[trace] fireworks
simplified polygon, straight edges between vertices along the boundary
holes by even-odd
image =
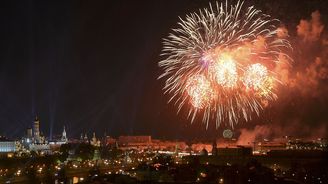
[[[268,76],[267,68],[264,66],[258,63],[257,64],[253,64],[248,67],[244,75],[243,79],[244,85],[245,85],[247,89],[253,89],[257,91],[263,87],[266,80],[267,80]]]
[[[231,88],[236,87],[237,81],[237,70],[235,61],[230,57],[227,55],[221,55],[218,59],[217,61],[211,63],[210,67],[209,68],[210,73],[214,76],[213,79],[220,85],[226,88]]]
[[[189,114],[192,122],[198,114],[202,114],[203,122],[207,124],[213,119],[216,123],[217,128],[222,122],[228,122],[231,128],[241,120],[249,121],[254,113],[258,115],[263,108],[271,101],[277,99],[276,91],[276,87],[279,82],[277,75],[273,71],[279,63],[282,55],[290,61],[289,57],[286,53],[291,47],[288,41],[278,35],[278,29],[276,25],[279,21],[272,19],[258,10],[251,7],[244,7],[242,2],[238,2],[235,6],[216,2],[215,7],[210,4],[208,9],[203,9],[196,13],[192,13],[188,15],[178,23],[179,27],[175,29],[164,41],[164,45],[162,55],[165,59],[159,62],[159,66],[164,70],[163,74],[158,78],[165,78],[166,80],[164,91],[172,96],[169,101],[174,100],[178,106],[178,112],[184,106],[189,106]]]
[[[186,86],[187,92],[190,97],[192,105],[197,108],[201,108],[209,104],[213,97],[213,90],[211,89],[210,82],[202,75],[195,75],[187,80],[187,82]]]

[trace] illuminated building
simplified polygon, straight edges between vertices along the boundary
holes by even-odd
[[[107,146],[111,145],[115,145],[117,141],[115,141],[117,140],[109,136],[105,136],[104,139],[103,145]]]
[[[265,141],[257,143],[256,147],[255,148],[257,149],[253,151],[256,151],[260,153],[266,153],[272,150],[285,150],[286,148],[286,143],[282,142],[272,141]]]
[[[152,139],[151,142],[151,144],[145,144],[146,146],[146,148],[150,148],[154,150],[156,150],[167,151],[172,152],[176,154],[177,150],[178,151],[180,155],[181,151],[184,151],[188,147],[186,143],[182,141],[172,141],[164,140],[166,141],[156,139]]]
[[[22,141],[24,148],[28,149],[30,151],[37,151],[41,153],[51,153],[50,146],[45,138],[40,131],[40,121],[36,115],[32,128],[28,128],[27,130],[27,134],[25,138]]]
[[[51,154],[50,144],[29,144],[29,150],[32,151],[38,151],[42,153],[49,154]]]
[[[151,144],[152,140],[151,141],[151,136],[119,136],[118,141],[119,145],[147,145]]]
[[[97,139],[94,131],[92,139],[90,143],[91,145],[99,147],[100,145],[100,141],[98,140]]]
[[[151,136],[119,136],[117,143],[119,145],[120,149],[126,150],[131,149],[140,150],[144,150],[149,148],[153,146]],[[175,145],[172,146],[175,147]],[[174,151],[174,148],[173,149]]]
[[[89,143],[88,137],[87,134],[85,134],[83,139],[85,143]]]
[[[4,137],[0,137],[0,153],[11,153],[16,151],[16,145],[15,141],[10,140]]]
[[[33,128],[33,132],[34,136],[33,134],[34,139],[34,143],[39,143],[41,142],[40,135],[40,122],[37,116],[36,117],[34,121]]]
[[[59,150],[60,146],[63,144],[67,144],[68,142],[68,140],[65,127],[64,125],[63,131],[61,137],[56,140],[49,141],[50,147],[53,150]]]
[[[66,133],[65,125],[62,133],[61,141],[67,143],[68,141]]]
[[[27,131],[27,135],[26,139],[27,137],[27,142],[31,142],[33,137],[33,133],[32,128],[28,128]]]
[[[326,151],[328,146],[327,144],[327,140],[322,138],[319,138],[315,140],[307,140],[309,141],[298,139],[290,139],[286,144],[286,148],[292,150],[319,150]]]

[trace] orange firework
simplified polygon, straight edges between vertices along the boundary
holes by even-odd
[[[162,55],[166,58],[158,63],[164,70],[163,74],[158,78],[166,78],[166,83],[164,88],[165,92],[172,95],[171,100],[175,99],[179,110],[186,104],[192,104],[189,107],[189,115],[192,115],[192,122],[198,113],[203,113],[203,120],[208,126],[209,120],[215,120],[217,127],[223,122],[228,122],[231,128],[242,119],[246,121],[250,120],[253,113],[257,114],[273,100],[278,97],[275,93],[278,79],[277,75],[271,70],[280,62],[279,57],[283,56],[289,60],[287,53],[291,47],[288,41],[278,35],[276,24],[278,21],[273,19],[252,7],[243,8],[243,3],[239,1],[236,5],[232,5],[216,3],[215,6],[210,5],[208,9],[199,10],[199,13],[192,13],[184,19],[180,19],[179,28],[173,29],[173,31],[164,42],[164,46]]]
[[[206,79],[204,75],[195,75],[187,80],[186,88],[187,92],[190,97],[192,105],[196,108],[202,108],[205,106],[209,105],[213,97],[214,96],[213,91],[210,85],[210,82]]]
[[[213,78],[217,83],[223,87],[228,88],[232,88],[236,87],[238,78],[237,71],[236,63],[233,59],[232,57],[227,54],[222,54],[211,63],[209,67],[209,71],[213,77]]]

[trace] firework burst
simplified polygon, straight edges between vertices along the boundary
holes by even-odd
[[[178,107],[178,113],[184,105],[189,107],[189,116],[193,122],[197,114],[202,114],[203,121],[208,126],[210,120],[215,120],[217,128],[223,122],[227,122],[232,127],[242,120],[249,121],[254,113],[258,115],[264,107],[263,101],[267,102],[277,99],[276,91],[276,87],[279,80],[274,72],[274,68],[281,62],[278,58],[282,56],[288,60],[291,60],[286,53],[291,47],[288,41],[282,38],[277,35],[277,25],[279,21],[271,18],[260,11],[252,7],[244,7],[242,2],[232,5],[217,2],[215,5],[209,4],[209,8],[202,9],[197,13],[192,13],[186,16],[184,19],[180,18],[179,26],[164,40],[162,54],[165,59],[159,62],[159,66],[164,70],[163,74],[158,78],[166,78],[164,89],[165,92],[171,95],[169,102],[173,100]]]

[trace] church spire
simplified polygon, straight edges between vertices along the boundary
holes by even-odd
[[[65,126],[64,126],[62,134],[62,139],[61,137],[62,141],[67,142],[68,141],[67,138]]]

